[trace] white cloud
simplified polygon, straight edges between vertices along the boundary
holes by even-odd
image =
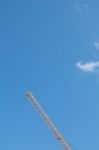
[[[94,72],[99,70],[99,61],[93,62],[95,61],[91,61],[86,63],[78,62],[76,63],[76,67],[81,70],[85,72]]]
[[[99,41],[98,41],[94,43],[94,45],[97,50],[99,50]]]
[[[87,11],[89,6],[88,3],[79,1],[76,1],[75,4],[75,10],[79,13],[81,14]]]

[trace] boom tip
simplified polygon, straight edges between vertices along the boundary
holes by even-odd
[[[31,91],[27,91],[25,94],[26,97],[31,97],[32,96],[32,92]]]

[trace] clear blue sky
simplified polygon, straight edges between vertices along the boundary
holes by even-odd
[[[95,67],[99,67],[98,63],[99,55],[99,0],[73,0],[20,0],[1,0],[0,3],[0,73],[0,150],[61,150],[62,148],[54,138],[50,131],[42,121],[36,111],[26,99],[24,95],[25,91],[32,90],[33,93],[38,99],[63,135],[73,146],[73,150],[76,146],[78,150],[99,150],[99,73],[95,71]]]

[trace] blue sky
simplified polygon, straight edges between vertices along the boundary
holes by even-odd
[[[99,141],[98,143],[99,135],[99,94],[99,0],[79,0],[75,1],[67,0],[49,0],[51,1],[43,0],[23,0],[8,0],[1,0],[0,3],[0,62],[0,105],[0,149],[5,150],[33,150],[31,149],[40,150],[50,150],[55,149],[60,150],[62,148],[54,138],[50,131],[42,121],[37,113],[26,99],[24,95],[25,91],[30,90],[32,91],[61,132],[72,146],[72,150],[77,146],[77,150],[95,150],[99,149]]]

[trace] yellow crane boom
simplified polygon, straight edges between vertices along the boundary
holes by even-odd
[[[43,108],[42,108],[40,104],[37,100],[32,94],[31,92],[27,92],[26,91],[25,96],[29,98],[29,101],[30,99],[32,103],[40,115],[41,117],[44,121],[49,127],[52,132],[57,140],[64,146],[64,150],[71,150],[70,145],[65,141],[63,137],[57,129],[54,124],[45,112]]]

